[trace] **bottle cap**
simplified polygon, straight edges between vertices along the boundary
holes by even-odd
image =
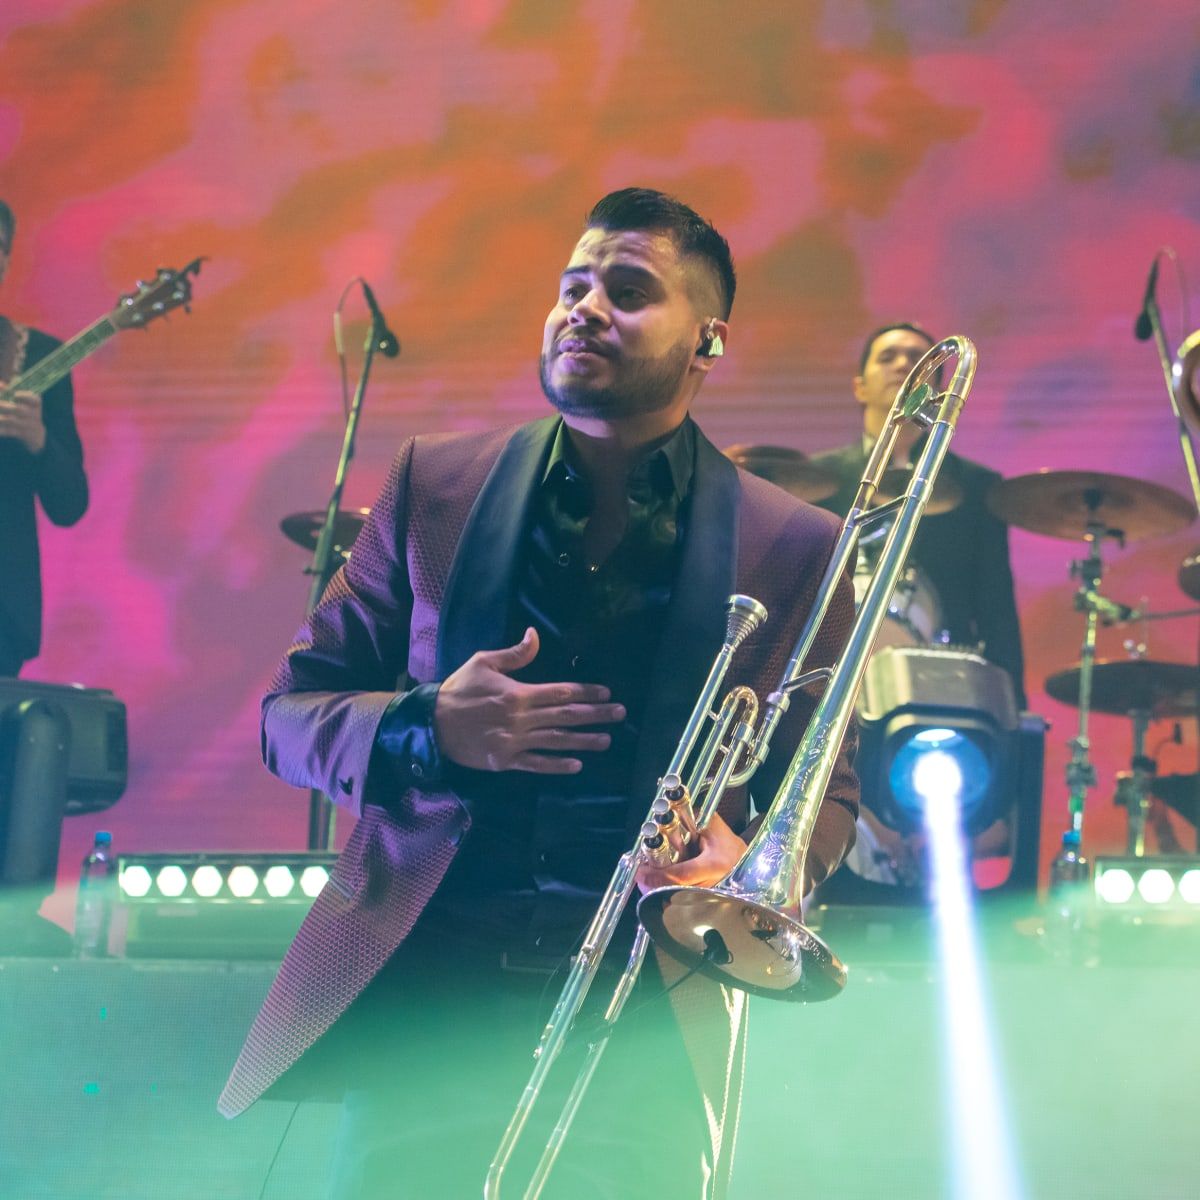
[[[94,844],[99,845],[110,845],[112,841],[112,834],[108,831],[98,831],[95,833]]]

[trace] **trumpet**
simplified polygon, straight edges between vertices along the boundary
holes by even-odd
[[[571,1030],[634,889],[640,865],[670,861],[672,840],[686,844],[704,829],[728,787],[745,784],[767,757],[771,739],[796,690],[824,683],[821,697],[777,794],[745,854],[721,882],[711,887],[664,887],[645,894],[638,906],[639,925],[628,960],[600,1022],[589,1035],[588,1051],[524,1193],[525,1200],[539,1196],[652,943],[694,971],[754,994],[812,1002],[838,994],[846,981],[846,967],[801,920],[805,859],[823,796],[852,713],[857,690],[974,377],[976,354],[972,341],[956,335],[937,343],[917,362],[900,389],[837,538],[814,602],[777,687],[768,697],[760,720],[758,699],[749,688],[735,687],[713,711],[735,651],[768,617],[755,599],[737,594],[729,599],[724,639],[634,844],[619,861],[536,1049],[534,1068],[492,1160],[484,1187],[484,1200],[499,1200],[503,1176],[547,1076]],[[852,569],[862,529],[890,519],[891,527],[842,656],[834,668],[805,669],[805,663],[841,579]],[[929,430],[905,494],[878,507],[871,507],[902,426],[912,421]],[[952,357],[956,365],[949,387],[936,391],[930,384]]]

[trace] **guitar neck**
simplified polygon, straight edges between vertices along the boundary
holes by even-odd
[[[29,369],[0,388],[0,398],[7,399],[15,392],[26,391],[43,394],[68,373],[80,362],[116,333],[118,328],[110,317],[106,315],[40,360]]]

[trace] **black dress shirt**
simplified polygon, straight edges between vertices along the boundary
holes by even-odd
[[[473,824],[445,879],[419,921],[414,935],[503,949],[516,956],[553,959],[570,952],[593,913],[620,855],[628,848],[629,805],[653,799],[630,796],[633,766],[652,669],[676,578],[694,466],[695,428],[689,420],[640,461],[627,480],[627,525],[618,545],[603,563],[587,562],[585,539],[592,503],[589,485],[575,461],[564,426],[552,448],[532,510],[509,612],[510,645],[531,625],[541,640],[537,659],[515,677],[524,682],[574,681],[603,684],[626,710],[625,721],[605,729],[613,737],[608,751],[581,754],[583,770],[570,776],[472,771],[432,760],[431,721],[437,686],[428,684],[415,699],[398,698],[382,721],[376,744],[406,760],[427,753],[426,781],[448,782],[470,810]],[[622,935],[632,936],[632,906]]]

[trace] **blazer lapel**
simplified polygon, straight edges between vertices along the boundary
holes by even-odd
[[[628,826],[631,837],[646,816],[659,776],[665,770],[724,638],[726,600],[735,588],[737,565],[737,535],[741,486],[735,466],[697,430],[695,471],[683,551],[645,708],[645,735],[641,738],[634,769]]]
[[[503,448],[479,493],[464,526],[448,578],[438,629],[437,677],[444,679],[478,650],[502,648],[508,636],[509,603],[519,560],[520,541],[527,524],[528,511],[560,418],[551,416],[520,427]]]

